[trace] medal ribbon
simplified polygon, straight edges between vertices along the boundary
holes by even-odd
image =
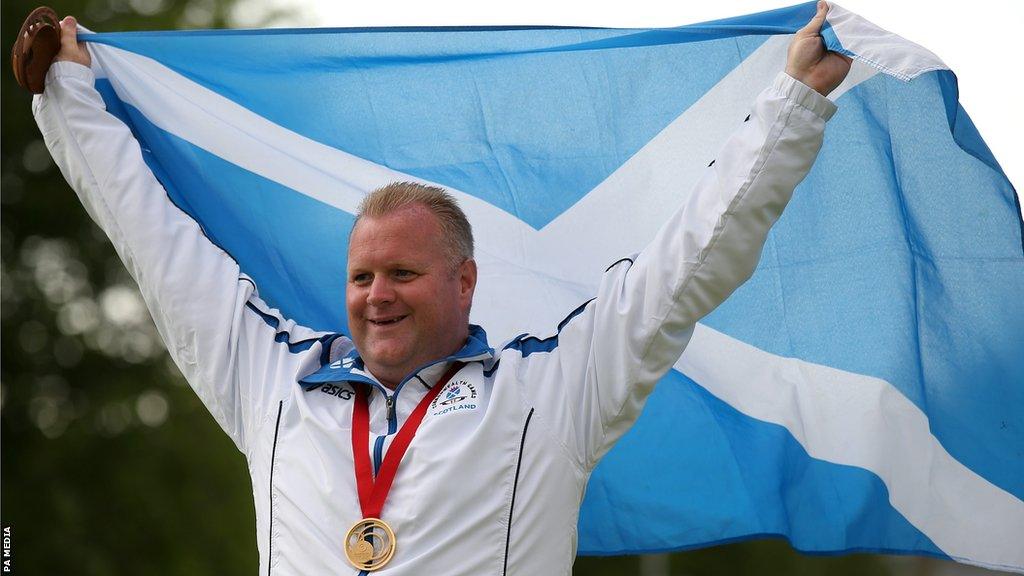
[[[364,518],[379,518],[385,501],[402,459],[418,429],[430,404],[464,364],[456,361],[421,400],[398,432],[385,456],[375,480],[373,475],[369,447],[369,413],[368,386],[356,386],[352,420],[352,444],[358,493],[362,512]]]

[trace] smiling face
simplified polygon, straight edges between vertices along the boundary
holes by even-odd
[[[392,388],[417,367],[452,354],[462,347],[468,335],[468,316],[476,281],[476,265],[472,259],[460,263],[454,270],[437,217],[426,207],[415,204],[378,217],[360,217],[351,235],[349,244],[346,301],[349,328],[355,345],[367,368],[384,385]]]

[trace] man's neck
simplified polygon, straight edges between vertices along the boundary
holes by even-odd
[[[461,340],[460,344],[448,353],[433,361],[420,364],[406,371],[399,369],[391,370],[381,367],[376,368],[366,363],[365,368],[381,385],[390,390],[394,391],[401,382],[415,374],[425,366],[432,366],[446,358],[453,356],[463,349],[468,341],[468,324],[465,338]]]
[[[392,380],[381,378],[369,368],[367,370],[380,384],[389,390],[394,391],[401,382],[415,374],[426,372],[424,379],[428,384],[432,379],[440,377],[444,369],[449,363],[444,361],[439,361],[431,364],[426,367],[414,372],[407,373],[403,378],[396,380]]]

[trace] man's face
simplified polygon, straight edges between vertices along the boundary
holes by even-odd
[[[468,316],[476,281],[476,263],[469,259],[453,271],[440,225],[432,212],[420,205],[413,205],[379,218],[362,217],[350,237],[346,297],[349,328],[356,347],[368,369],[385,385],[393,387],[414,369],[428,362],[450,355],[462,347],[468,334]]]

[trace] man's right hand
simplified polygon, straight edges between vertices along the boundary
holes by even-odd
[[[61,47],[57,54],[54,58],[54,62],[63,61],[68,61],[78,63],[87,67],[91,67],[91,58],[87,49],[84,44],[77,41],[77,20],[72,16],[68,16],[60,21],[61,31]]]
[[[852,61],[850,57],[827,49],[821,35],[821,29],[825,22],[829,8],[826,1],[819,0],[816,15],[802,28],[796,32],[791,41],[788,51],[786,73],[825,96],[841,84],[849,72]]]

